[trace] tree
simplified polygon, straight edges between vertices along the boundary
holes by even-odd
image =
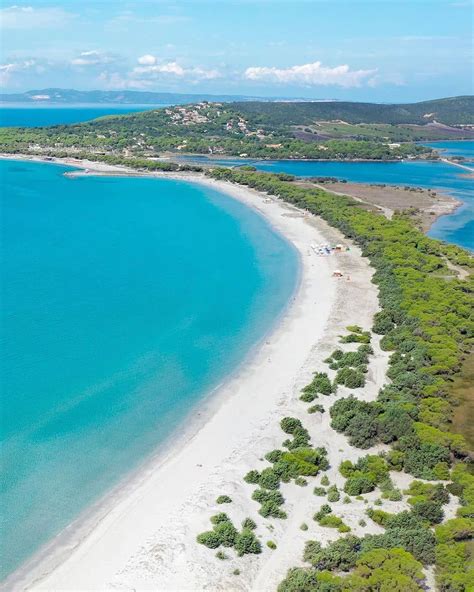
[[[345,578],[343,590],[358,592],[407,592],[421,592],[424,588],[420,585],[424,578],[421,564],[409,553],[401,549],[378,549],[363,554],[357,561],[354,573]]]

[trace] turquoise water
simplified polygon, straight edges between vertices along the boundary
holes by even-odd
[[[0,172],[3,186],[1,364],[3,393],[2,416],[2,452],[3,478],[1,488],[2,527],[1,572],[4,577],[158,447],[182,422],[192,418],[202,397],[232,372],[283,311],[296,286],[299,266],[296,252],[254,212],[219,192],[180,181],[137,178],[64,178],[65,166],[0,160]]]
[[[443,156],[454,156],[466,158],[466,164],[473,163],[474,161],[474,141],[469,140],[467,141],[451,141],[427,143],[424,144],[440,151]]]
[[[36,127],[63,124],[72,124],[91,120],[100,117],[108,115],[119,115],[148,110],[155,108],[162,108],[167,105],[160,105],[156,107],[148,105],[112,105],[94,106],[88,105],[62,106],[10,106],[2,105],[0,109],[0,127]]]
[[[474,190],[473,179],[466,176],[467,171],[442,162],[430,161],[378,162],[296,161],[289,160],[271,161],[257,161],[249,159],[211,159],[207,157],[181,157],[181,158],[181,159],[202,162],[211,162],[225,166],[238,166],[244,164],[253,164],[257,169],[269,172],[284,172],[304,177],[319,176],[328,176],[355,182],[368,183],[380,183],[415,186],[442,190],[462,201],[463,205],[450,215],[439,218],[429,231],[430,236],[474,250]],[[451,150],[463,151],[465,157],[474,160],[474,141],[463,141],[461,142],[449,142]]]

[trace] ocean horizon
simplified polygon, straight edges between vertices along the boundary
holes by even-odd
[[[78,516],[158,450],[160,445],[190,421],[203,398],[236,370],[284,312],[297,285],[299,264],[295,249],[256,212],[220,192],[190,182],[163,179],[86,177],[69,179],[62,174],[72,168],[58,165],[5,160],[0,162],[3,186],[2,369],[3,381],[2,438],[4,477],[0,494],[2,509],[2,578],[10,574]]]

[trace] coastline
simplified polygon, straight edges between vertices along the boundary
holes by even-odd
[[[307,421],[304,407],[298,399],[300,388],[309,381],[317,363],[325,357],[346,324],[354,322],[367,326],[378,307],[377,290],[370,282],[372,272],[357,248],[338,256],[318,257],[309,249],[312,242],[341,242],[340,234],[320,220],[258,192],[186,173],[139,173],[144,176],[179,179],[211,186],[256,209],[269,223],[299,250],[302,263],[301,283],[290,306],[278,324],[240,371],[206,399],[205,410],[199,408],[201,415],[175,440],[136,474],[93,509],[88,521],[71,527],[72,533],[60,535],[39,555],[7,580],[8,590],[95,589],[200,589],[210,580],[223,579],[222,567],[212,554],[195,543],[196,533],[206,529],[216,496],[232,488],[233,508],[241,516],[255,513],[255,505],[245,493],[244,475],[269,448],[280,445],[282,437],[278,424],[279,418],[291,413]],[[300,562],[300,546],[287,547],[275,554],[265,552],[260,559],[246,557],[234,563],[248,567],[244,588],[242,579],[220,582],[215,589],[253,589],[253,581],[265,586],[276,583],[290,565]],[[316,443],[322,435],[330,441],[336,480],[338,457],[358,457],[361,453],[348,447],[344,439],[322,424],[313,434]],[[90,174],[129,174],[125,168],[66,159],[45,161],[90,169]],[[378,350],[376,357],[376,373],[364,394],[373,399],[385,377],[386,357]],[[351,275],[351,282],[330,277],[336,267]],[[275,529],[295,528],[294,520],[284,525],[276,524]],[[163,547],[163,559],[157,560],[156,546]]]

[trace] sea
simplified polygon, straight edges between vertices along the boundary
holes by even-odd
[[[52,106],[47,104],[31,106],[30,104],[0,104],[0,127],[37,127],[53,125],[61,125],[78,123],[109,115],[124,115],[130,113],[162,108],[168,105],[161,104],[156,106],[150,105],[110,105],[106,104],[100,105],[56,105]]]
[[[159,449],[193,420],[204,400],[237,369],[285,311],[299,280],[299,263],[296,251],[255,212],[218,191],[186,182],[164,179],[63,176],[73,168],[54,164],[2,160],[0,164],[2,210],[1,225],[1,358],[2,390],[1,425],[2,449],[0,579],[8,575]],[[262,170],[309,176],[333,176],[354,181],[413,185],[443,189],[465,202],[456,213],[439,219],[430,235],[473,249],[474,201],[472,182],[461,169],[439,162],[358,163],[271,161],[250,162]],[[4,109],[2,113],[2,125],[46,125],[85,121],[97,116],[143,110],[132,106],[98,107]],[[443,149],[472,159],[474,142],[444,142]],[[240,165],[243,160],[226,160],[221,164]]]
[[[2,190],[1,352],[2,400],[1,416],[2,448],[0,578],[6,576],[118,482],[197,416],[199,403],[237,368],[282,315],[300,278],[297,252],[257,213],[220,192],[186,182],[160,179],[100,177],[65,178],[68,167],[3,159],[0,163]]]

